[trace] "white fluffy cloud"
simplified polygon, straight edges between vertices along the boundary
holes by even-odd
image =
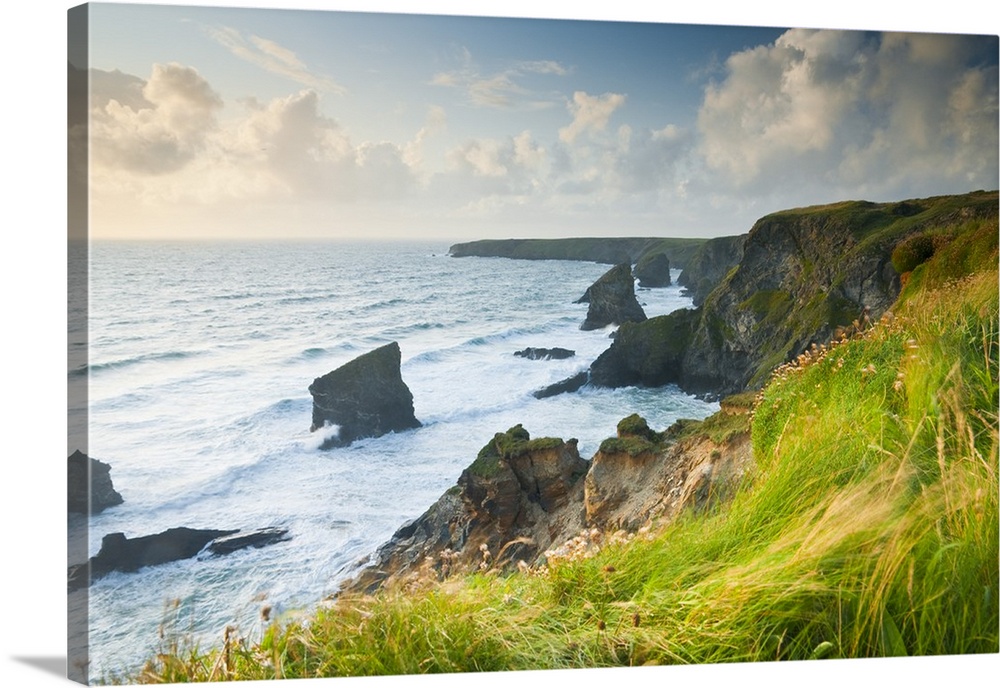
[[[926,189],[996,185],[997,115],[997,69],[977,66],[970,52],[973,43],[961,36],[794,30],[786,32],[772,46],[761,46],[732,55],[726,62],[724,79],[707,87],[698,120],[701,137],[701,152],[708,170],[722,182],[746,189],[764,189],[792,181],[799,185],[826,185],[837,193],[893,194]]]
[[[92,111],[90,127],[92,159],[95,165],[154,175],[176,171],[192,160],[204,149],[206,139],[216,127],[216,114],[222,107],[221,99],[195,70],[175,64],[155,65],[151,76],[137,94],[137,83],[126,78],[110,78],[107,83],[117,82],[122,90],[121,100],[107,93]]]
[[[623,94],[607,93],[597,96],[592,96],[582,91],[576,91],[573,96],[573,100],[566,105],[573,118],[570,124],[559,130],[559,139],[566,143],[573,143],[578,136],[586,132],[599,132],[605,129],[612,114],[625,103],[626,98]]]
[[[251,99],[242,102],[243,112],[226,120],[219,120],[223,102],[196,70],[178,65],[155,65],[147,82],[124,74],[93,72],[103,95],[93,100],[90,135],[92,196],[96,208],[112,216],[114,208],[138,203],[153,207],[191,202],[207,207],[251,201],[266,203],[307,201],[346,202],[399,198],[417,186],[421,144],[443,125],[443,113],[434,109],[414,140],[400,144],[383,141],[355,143],[335,120],[321,113],[319,93],[310,89],[264,103]]]

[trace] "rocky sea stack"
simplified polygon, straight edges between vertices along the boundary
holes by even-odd
[[[110,475],[111,465],[89,457],[77,449],[68,459],[68,511],[85,514],[98,513],[109,507],[123,503],[123,498],[114,488]]]
[[[670,261],[664,252],[651,252],[644,255],[636,264],[634,272],[635,276],[639,281],[639,286],[646,288],[658,288],[671,286]]]
[[[582,330],[600,329],[610,324],[622,324],[628,322],[641,322],[646,320],[646,315],[636,298],[631,267],[628,263],[620,263],[608,271],[589,287],[577,303],[589,303],[587,318],[581,326]]]
[[[393,342],[365,354],[315,380],[308,388],[313,397],[312,431],[335,425],[339,430],[324,440],[320,448],[326,449],[345,446],[357,439],[382,435],[420,427],[420,422],[415,418],[412,394],[402,379],[400,371],[401,353],[398,343]]]

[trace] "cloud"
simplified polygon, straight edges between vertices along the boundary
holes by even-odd
[[[555,103],[551,96],[536,93],[522,84],[531,75],[546,75],[565,76],[571,71],[559,63],[551,60],[515,62],[508,68],[494,74],[483,75],[474,64],[471,53],[467,49],[463,49],[460,54],[462,65],[459,69],[434,74],[429,83],[435,86],[463,89],[469,103],[475,106],[501,109],[516,108],[536,109],[552,107]]]
[[[423,164],[423,147],[426,140],[444,130],[447,125],[447,116],[443,108],[439,106],[432,106],[429,110],[424,126],[419,130],[413,140],[404,145],[404,159],[411,168],[417,169]]]
[[[572,102],[567,103],[567,108],[573,116],[573,121],[567,126],[559,130],[559,139],[566,143],[573,143],[579,135],[585,132],[599,132],[604,130],[612,114],[625,103],[625,95],[613,93],[606,93],[599,96],[592,96],[580,90],[574,93]]]
[[[346,94],[346,89],[329,78],[312,73],[294,52],[270,40],[254,35],[245,38],[238,30],[228,27],[206,29],[208,34],[218,43],[229,50],[232,54],[269,72],[283,76],[311,89],[339,94]]]
[[[432,107],[425,124],[410,142],[367,141],[355,144],[338,122],[322,113],[319,92],[306,90],[262,103],[254,99],[242,100],[243,112],[219,122],[222,100],[194,69],[173,64],[155,65],[148,81],[117,73],[108,73],[96,80],[105,86],[91,113],[91,191],[96,207],[110,209],[127,206],[161,207],[166,204],[197,204],[220,207],[249,200],[263,204],[297,202],[350,203],[397,199],[419,187],[422,142],[444,126],[444,112]]]
[[[132,79],[113,75],[109,78],[102,78],[106,91],[92,110],[90,130],[92,159],[95,165],[126,170],[140,174],[157,175],[179,170],[203,150],[207,136],[216,126],[216,112],[222,108],[222,100],[194,69],[175,64],[154,65],[150,79],[138,90],[138,84]],[[121,100],[113,95],[115,84],[122,92]]]
[[[764,191],[784,183],[827,187],[832,195],[891,195],[997,186],[997,67],[983,67],[983,56],[997,47],[980,37],[835,31],[790,30],[774,43],[733,54],[726,62],[724,79],[707,87],[697,121],[701,137],[700,151],[708,171],[719,178],[716,183],[734,185],[739,189]]]

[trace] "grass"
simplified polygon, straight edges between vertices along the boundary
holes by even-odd
[[[756,468],[730,501],[632,535],[588,532],[519,573],[503,575],[493,571],[380,591],[375,596],[342,598],[319,610],[305,623],[270,624],[258,638],[229,634],[219,649],[165,651],[132,680],[142,683],[757,661],[999,652],[1000,648],[997,427],[1000,314],[995,239],[985,232],[941,246],[914,270],[893,315],[848,338],[814,350],[778,370],[751,404],[744,395],[732,403],[752,412],[719,414],[749,425]],[[494,443],[498,455],[530,441],[514,428]],[[623,420],[625,430],[641,438],[646,432],[634,418]]]

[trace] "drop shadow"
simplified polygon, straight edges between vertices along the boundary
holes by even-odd
[[[15,656],[10,659],[62,678],[66,678],[67,674],[67,658],[64,656]]]

